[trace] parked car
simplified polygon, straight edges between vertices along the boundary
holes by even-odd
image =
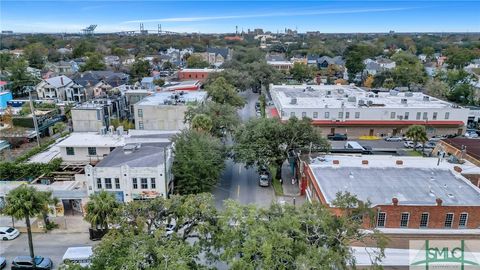
[[[465,137],[470,138],[478,138],[479,136],[475,130],[467,130],[465,134],[464,135]]]
[[[14,239],[19,236],[20,232],[16,229],[11,227],[0,227],[0,238],[5,241]]]
[[[11,268],[12,270],[21,269],[41,269],[43,270],[48,269],[48,270],[52,269],[53,265],[52,261],[50,258],[46,258],[41,256],[35,256],[34,260],[35,264],[35,266],[32,262],[31,257],[27,256],[18,256],[13,259]]]
[[[264,187],[268,187],[270,184],[271,176],[270,172],[266,166],[260,166],[259,171],[259,186]]]
[[[91,258],[93,254],[92,246],[87,246],[85,247],[69,247],[62,258],[63,265],[64,264],[77,264],[83,267],[87,267],[90,266],[91,262]]]
[[[404,142],[404,147],[409,148],[413,148],[414,146],[414,142],[412,141],[408,141]],[[417,142],[416,147],[417,148],[422,148],[423,145],[421,143]]]
[[[388,137],[387,137],[383,140],[391,142],[396,142],[403,141],[403,138],[398,136],[390,136]]]
[[[4,257],[0,257],[0,269],[1,269],[5,268],[6,264],[6,258]]]
[[[433,148],[431,149],[435,148],[436,144],[437,143],[433,142],[429,141],[430,142],[426,142],[424,146],[426,148],[430,148],[428,149]]]
[[[331,134],[327,135],[327,139],[335,141],[344,141],[348,140],[347,134],[334,133],[336,134]]]
[[[260,103],[258,100],[255,104],[255,107],[256,111],[260,111],[261,105],[260,107]]]

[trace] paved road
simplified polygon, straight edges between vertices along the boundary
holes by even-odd
[[[260,187],[258,184],[258,175],[255,168],[245,168],[244,164],[238,164],[229,159],[226,162],[226,167],[218,184],[213,193],[215,197],[217,209],[223,205],[223,200],[230,199],[236,200],[243,204],[255,204],[259,206],[269,206],[275,198],[273,189],[270,187]],[[242,121],[247,121],[248,119],[256,117],[255,110],[255,103],[258,99],[258,94],[253,93],[250,91],[246,91],[240,94],[246,99],[247,103],[242,109],[238,110],[238,114]]]
[[[403,141],[399,142],[390,142],[383,140],[362,140],[352,139],[352,141],[356,141],[362,145],[369,146],[373,148],[374,150],[375,148],[382,149],[404,149],[404,143]],[[343,148],[345,144],[345,141],[329,141],[331,144],[332,148]]]
[[[58,269],[62,258],[68,247],[91,246],[97,243],[90,241],[88,233],[35,233],[33,236],[33,242],[35,254],[41,256],[48,257],[52,259],[54,265],[54,269]],[[29,255],[28,242],[26,233],[22,233],[19,237],[13,240],[0,242],[0,256],[6,257],[7,261],[7,267],[4,269],[10,269],[11,262],[15,256]]]

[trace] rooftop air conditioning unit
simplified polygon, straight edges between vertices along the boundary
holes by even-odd
[[[297,98],[292,98],[290,102],[290,104],[297,104]]]
[[[413,95],[413,93],[411,92],[405,92],[405,97],[412,97]]]
[[[360,106],[364,106],[365,105],[365,101],[361,99],[359,100],[358,101],[358,105]]]
[[[396,90],[390,90],[390,92],[389,92],[391,96],[397,96],[399,92]]]
[[[331,95],[331,91],[329,90],[327,91],[326,92],[327,97],[329,95]]]
[[[423,96],[423,101],[430,101],[430,97],[428,96]]]
[[[401,100],[401,104],[407,104],[407,99],[406,98],[402,98]]]
[[[355,96],[352,96],[348,97],[348,102],[356,102],[356,97]]]
[[[369,100],[367,103],[368,106],[372,106],[373,105],[373,101]]]
[[[339,94],[343,94],[344,92],[344,90],[343,89],[339,89],[337,90]]]

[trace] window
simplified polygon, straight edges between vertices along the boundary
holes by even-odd
[[[424,120],[428,120],[428,114],[429,113],[425,112],[424,111],[422,119]]]
[[[97,147],[88,147],[88,155],[92,156],[96,156],[97,155],[96,148]]]
[[[427,228],[428,226],[429,217],[429,213],[422,213],[421,215],[420,224],[420,228]]]
[[[98,189],[102,189],[102,183],[101,178],[98,178],[96,179],[97,183],[97,187]]]
[[[314,119],[318,118],[318,112],[313,112],[313,117]]]
[[[74,148],[72,147],[66,147],[66,151],[67,155],[75,155]]]
[[[468,217],[468,213],[461,213],[459,217],[459,228],[466,228],[467,224]]]
[[[338,118],[341,119],[343,118],[343,112],[339,112],[338,114]]]
[[[345,114],[345,118],[348,119],[350,116],[350,112],[346,112]]]
[[[132,178],[133,189],[138,189],[138,187],[137,178]]]
[[[115,178],[115,187],[116,189],[120,189],[120,183],[119,178]]]
[[[400,227],[408,227],[409,219],[409,215],[411,215],[407,212],[401,214]]]
[[[360,118],[360,112],[355,112],[355,118],[358,119]]]
[[[416,116],[416,120],[420,120],[421,116],[421,112],[417,112]]]
[[[138,117],[143,117],[143,109],[138,109]]]
[[[445,223],[445,228],[451,228],[453,223],[454,215],[453,213],[448,213],[446,214]]]
[[[449,112],[445,112],[445,119],[449,119]]]
[[[391,112],[390,114],[390,118],[393,119],[395,119],[396,115],[396,113],[395,112]]]
[[[96,111],[97,115],[97,120],[101,120],[101,114],[100,110],[98,110]]]
[[[141,178],[141,189],[148,189],[148,179],[146,178]]]
[[[386,213],[384,212],[379,212],[378,214],[377,223],[377,227],[385,227],[386,219]]]
[[[156,189],[156,185],[155,178],[151,178],[150,181],[151,179],[151,189]]]
[[[409,112],[405,112],[404,117],[405,120],[408,120],[409,118]]]
[[[307,112],[302,112],[302,118],[307,116],[306,113]]]
[[[139,121],[139,129],[142,130],[144,129],[144,126],[143,121]]]
[[[108,189],[112,189],[112,183],[111,178],[106,178],[104,179],[105,181],[105,188]]]
[[[324,115],[326,119],[329,119],[330,115],[329,112],[325,112],[325,114]]]
[[[295,112],[291,112],[290,115],[290,117],[295,117]]]
[[[438,113],[437,112],[433,112],[432,120],[433,118],[433,120],[437,120],[437,117]]]

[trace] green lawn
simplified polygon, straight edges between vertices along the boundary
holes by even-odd
[[[270,166],[269,168],[272,175],[272,185],[275,192],[275,195],[279,196],[283,196],[283,188],[281,184],[280,183],[279,179],[277,179],[276,174],[276,167],[274,166]]]

